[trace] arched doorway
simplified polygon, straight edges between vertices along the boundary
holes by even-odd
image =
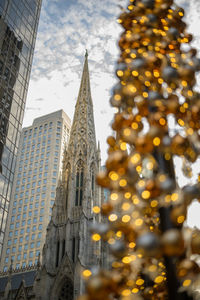
[[[62,286],[59,294],[58,300],[73,300],[73,285],[70,280],[67,279]]]

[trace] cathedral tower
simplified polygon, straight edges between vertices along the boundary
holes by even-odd
[[[92,245],[89,227],[96,220],[92,210],[93,206],[100,205],[101,197],[101,193],[100,189],[95,182],[95,177],[100,167],[100,152],[96,146],[96,142],[92,100],[91,95],[88,65],[88,55],[86,50],[83,72],[70,135],[69,143],[65,153],[63,164],[63,170],[57,187],[55,203],[53,209],[52,217],[47,229],[46,242],[43,251],[43,259],[41,269],[36,276],[35,287],[36,299],[51,300],[74,299],[80,294],[84,293],[84,285],[80,275],[81,271],[85,268],[89,268],[100,263],[100,245]]]

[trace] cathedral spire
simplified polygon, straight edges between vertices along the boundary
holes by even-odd
[[[95,131],[93,111],[93,106],[91,94],[90,84],[90,80],[88,64],[88,53],[86,49],[85,58],[83,69],[79,91],[78,98],[76,103],[75,110],[72,127],[70,137],[69,146],[68,151],[70,147],[70,144],[77,144],[80,139],[80,138],[85,141],[84,145],[92,143],[94,146],[96,152],[96,142]]]

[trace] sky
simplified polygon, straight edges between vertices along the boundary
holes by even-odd
[[[87,48],[89,55],[88,59],[89,65],[91,90],[94,108],[94,115],[96,131],[96,137],[100,142],[101,147],[102,163],[106,162],[107,152],[106,138],[112,132],[110,126],[113,116],[114,110],[110,107],[109,100],[112,93],[112,89],[116,82],[115,71],[116,64],[119,53],[117,43],[121,30],[116,20],[120,13],[120,6],[125,6],[128,1],[124,0],[43,0],[34,57],[23,126],[30,126],[34,118],[47,114],[60,109],[64,110],[72,120],[79,89],[84,60],[85,50]],[[200,49],[200,1],[194,0],[177,0],[176,3],[184,7],[186,14],[186,22],[189,24],[188,29],[194,36],[193,44]],[[189,211],[190,225],[200,224],[198,208],[199,204],[195,203]]]

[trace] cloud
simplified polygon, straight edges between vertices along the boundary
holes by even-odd
[[[119,4],[124,6],[124,0],[120,1],[112,0],[103,0],[99,1],[93,0],[43,0],[42,8],[33,64],[27,102],[27,107],[37,107],[37,99],[44,99],[40,103],[40,111],[27,109],[25,113],[24,126],[30,125],[33,118],[55,111],[62,108],[72,119],[74,110],[75,102],[77,98],[83,65],[85,50],[87,47],[89,54],[89,66],[91,82],[91,87],[94,109],[96,132],[96,136],[101,142],[103,162],[106,157],[106,151],[107,147],[105,143],[107,135],[111,133],[111,129],[109,124],[113,117],[113,109],[110,107],[109,100],[112,88],[116,81],[114,73],[116,63],[119,53],[117,43],[122,28],[115,22],[120,12]],[[195,34],[194,44],[199,48],[199,31],[200,23],[199,19],[200,9],[199,1],[191,0],[192,1],[176,0],[177,4],[183,5],[187,4],[186,9],[186,21],[190,23],[188,31]],[[105,109],[107,113],[102,113]]]
[[[35,101],[44,101],[44,99],[40,97],[40,98],[35,99]]]

